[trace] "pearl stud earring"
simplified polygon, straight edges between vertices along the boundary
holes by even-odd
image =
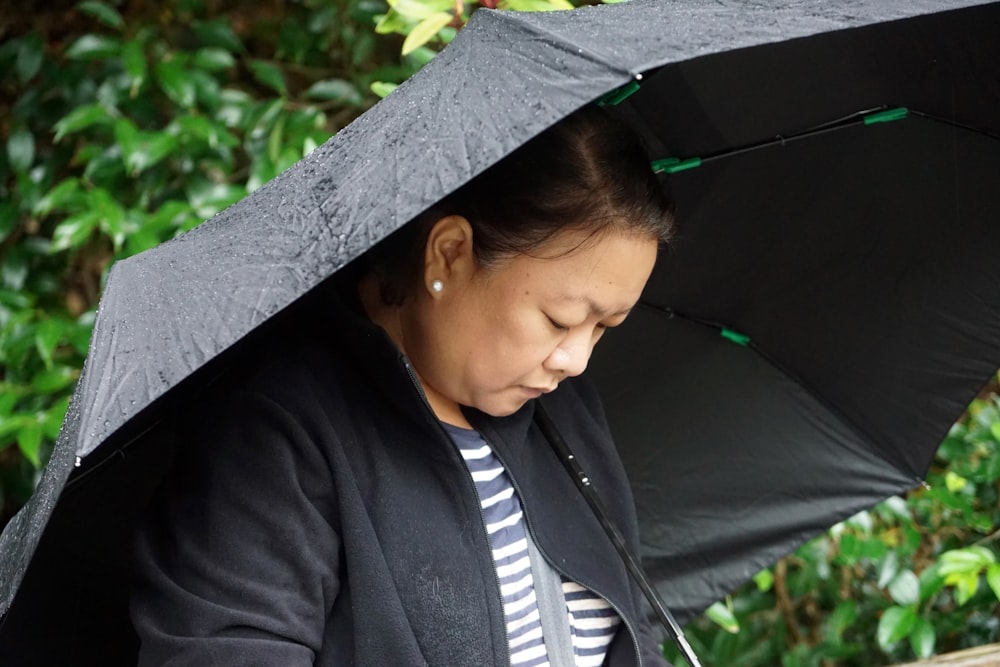
[[[442,280],[438,279],[434,279],[431,284],[431,288],[433,292],[438,293],[442,292],[444,288],[444,284]]]

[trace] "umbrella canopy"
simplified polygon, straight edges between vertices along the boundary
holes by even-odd
[[[116,556],[126,542],[130,518],[163,463],[153,427],[159,405],[203,378],[213,361],[368,248],[571,111],[616,89],[618,102],[638,83],[640,89],[616,108],[648,138],[681,206],[682,237],[664,257],[631,323],[601,346],[593,366],[637,492],[647,564],[670,605],[686,620],[770,561],[839,518],[917,483],[944,431],[1000,360],[1000,275],[997,265],[1000,157],[1000,91],[997,76],[1000,6],[950,0],[738,3],[639,1],[536,16],[481,10],[443,53],[393,94],[285,173],[193,232],[113,267],[96,321],[91,350],[53,456],[35,496],[0,537],[0,613],[7,612],[25,579],[2,635],[28,628],[31,610],[51,616],[66,582],[100,592],[102,613],[119,615],[126,595]],[[891,123],[863,123],[792,138],[839,119],[889,106],[910,108],[907,118]]]

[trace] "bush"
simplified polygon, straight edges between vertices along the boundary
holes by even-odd
[[[761,667],[777,665],[797,667],[890,665],[1000,640],[1000,566],[997,547],[1000,529],[1000,402],[996,382],[971,404],[966,416],[951,429],[927,478],[927,484],[904,497],[895,497],[836,526],[804,546],[712,609],[685,631],[706,666]],[[673,646],[665,646],[668,657],[683,665]]]
[[[104,276],[111,261],[145,250],[194,226],[261,185],[307,153],[377,100],[370,84],[402,81],[423,63],[398,57],[398,42],[376,38],[371,27],[387,7],[376,0],[353,0],[346,2],[258,3],[219,14],[213,3],[190,0],[165,7],[141,5],[127,16],[110,4],[86,0],[69,12],[52,11],[0,47],[0,80],[4,150],[0,156],[0,359],[3,369],[0,405],[0,480],[5,520],[25,501],[55,439],[85,355]]]

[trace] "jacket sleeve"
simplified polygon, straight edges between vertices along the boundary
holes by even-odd
[[[340,543],[337,526],[331,525],[335,499],[329,467],[319,448],[289,412],[261,394],[241,393],[226,397],[217,405],[201,411],[180,433],[178,462],[136,532],[134,563],[136,577],[131,600],[131,616],[141,643],[139,664],[179,666],[217,664],[311,666],[323,640],[324,623],[339,590],[338,564]]]

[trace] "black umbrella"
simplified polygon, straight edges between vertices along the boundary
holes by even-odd
[[[646,566],[669,604],[686,620],[769,562],[844,516],[918,483],[946,428],[1000,361],[1000,224],[1000,45],[1000,6],[950,0],[738,3],[639,1],[541,16],[480,11],[440,57],[367,114],[275,180],[195,231],[113,267],[97,318],[91,351],[54,453],[36,495],[0,538],[0,645],[40,631],[51,640],[74,613],[59,602],[68,591],[87,602],[93,643],[117,636],[126,594],[120,564],[131,518],[163,462],[154,427],[159,406],[211,373],[216,359],[366,249],[572,110],[602,96],[647,136],[680,204],[683,235],[662,260],[640,310],[600,348],[594,366],[638,498]]]

